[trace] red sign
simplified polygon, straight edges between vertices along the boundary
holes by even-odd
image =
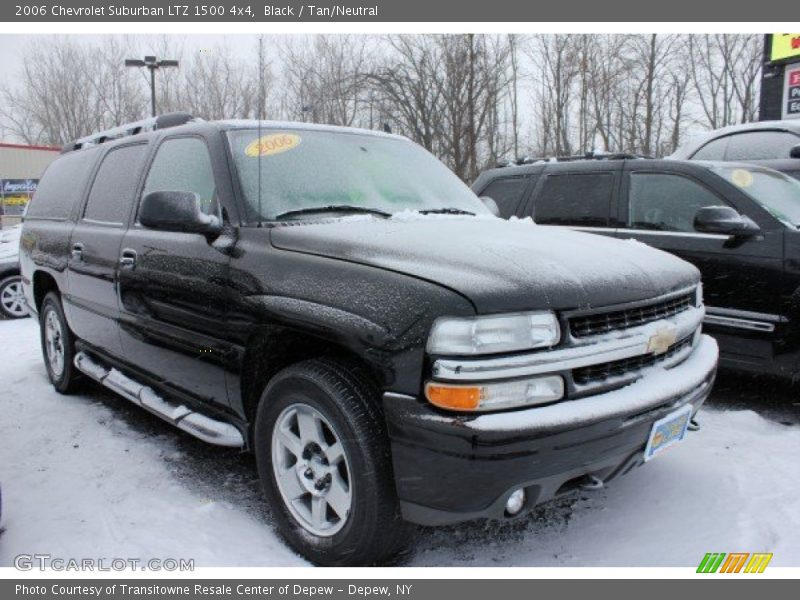
[[[796,70],[789,73],[789,86],[800,86],[800,70]]]

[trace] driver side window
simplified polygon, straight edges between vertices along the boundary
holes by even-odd
[[[662,231],[687,232],[695,232],[694,219],[697,212],[702,207],[727,205],[717,195],[698,183],[682,175],[657,173],[634,173],[630,175],[628,219],[628,227],[632,229]]]
[[[142,196],[155,191],[188,191],[198,193],[201,209],[205,214],[220,216],[211,161],[207,146],[202,139],[194,137],[169,138],[159,146],[147,177]]]

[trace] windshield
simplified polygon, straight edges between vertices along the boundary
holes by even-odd
[[[299,215],[294,211],[311,211],[328,207],[346,213],[348,207],[355,207],[353,213],[370,211],[374,214],[451,209],[478,214],[491,214],[473,192],[439,161],[421,147],[407,140],[373,135],[298,129],[294,130],[261,129],[252,129],[228,131],[229,139],[245,199],[252,215],[257,219],[271,220]]]
[[[790,227],[800,227],[800,182],[780,172],[765,168],[747,167],[712,167],[713,171],[740,189],[775,217]]]

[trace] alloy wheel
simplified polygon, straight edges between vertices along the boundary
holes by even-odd
[[[272,436],[272,466],[278,489],[285,504],[298,523],[311,534],[323,537],[335,535],[346,524],[352,505],[352,481],[349,464],[340,436],[322,413],[307,404],[297,403],[289,406],[282,411],[274,424]]]

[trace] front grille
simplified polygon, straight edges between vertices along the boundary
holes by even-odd
[[[580,368],[572,370],[573,379],[576,385],[583,386],[601,383],[613,378],[627,376],[648,367],[656,365],[670,358],[691,345],[693,336],[690,335],[672,345],[665,353],[658,355],[649,354]]]
[[[617,330],[621,330],[645,324],[673,316],[691,307],[695,302],[695,291],[684,294],[638,307],[601,313],[597,313],[569,318],[569,326],[571,334],[577,338],[602,334]]]

